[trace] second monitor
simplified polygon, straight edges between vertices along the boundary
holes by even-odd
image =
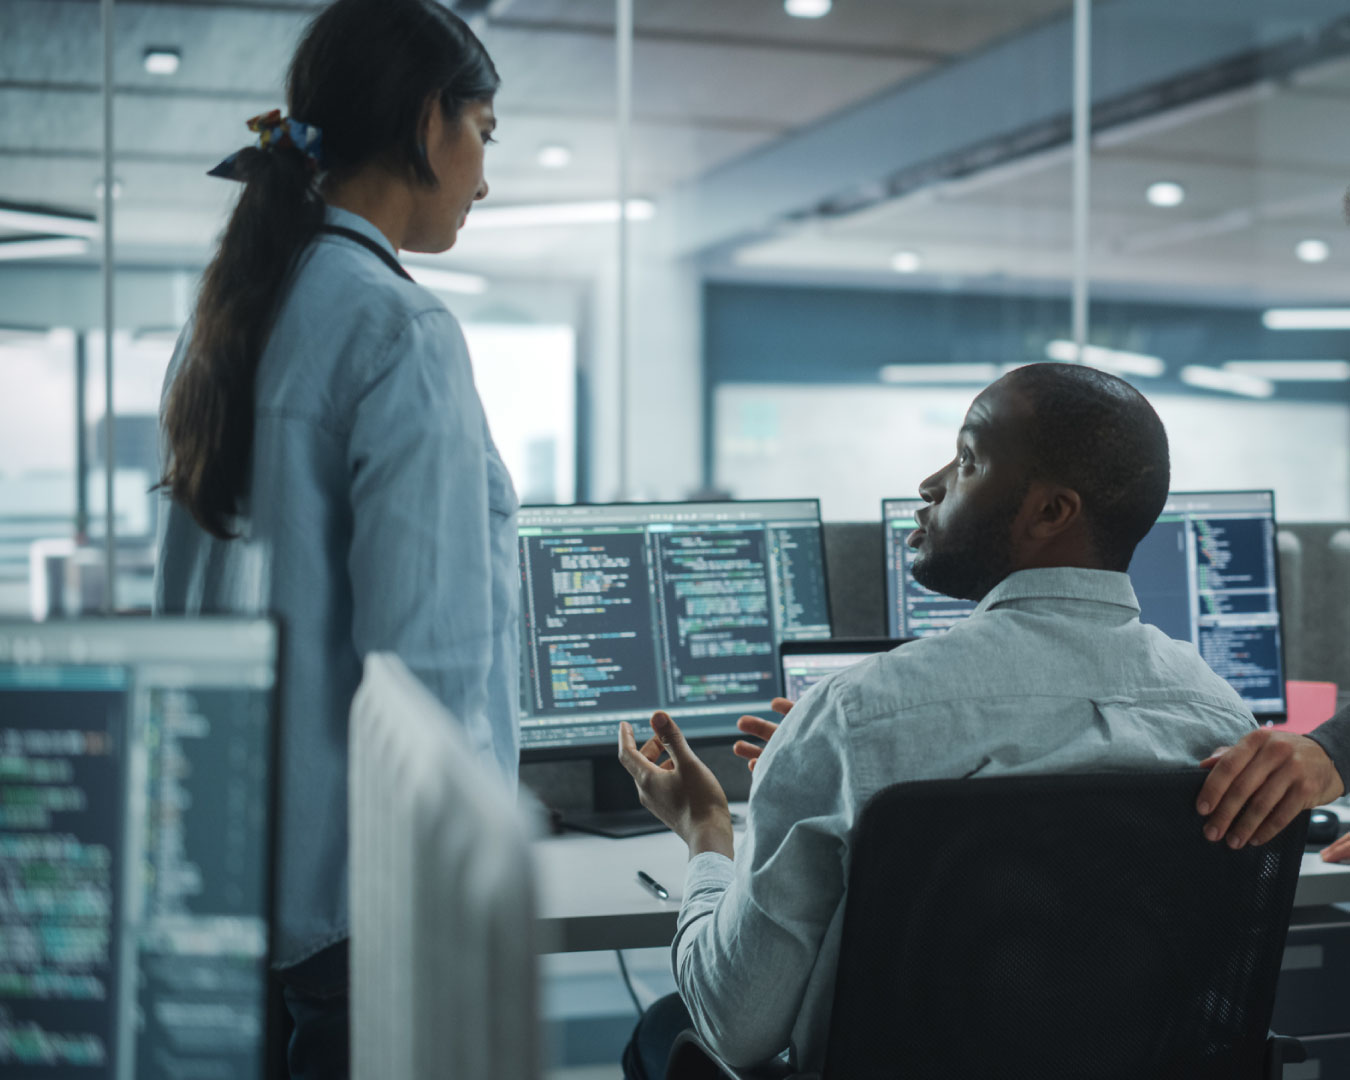
[[[522,507],[519,522],[523,618],[521,709],[523,751],[528,759],[612,751],[618,722],[627,719],[641,732],[653,709],[666,709],[690,738],[733,738],[738,715],[767,710],[778,689],[777,650],[783,640],[827,637],[831,634],[818,500]]]
[[[1232,685],[1259,720],[1283,720],[1286,712],[1273,491],[1172,493],[1153,528],[1136,548],[1129,570],[1144,621],[1156,625],[1173,638],[1193,642],[1212,669]],[[947,629],[975,609],[974,603],[937,594],[915,581],[911,572],[915,552],[905,542],[916,525],[915,514],[925,503],[920,499],[893,499],[882,502],[889,633],[893,636],[921,636]]]

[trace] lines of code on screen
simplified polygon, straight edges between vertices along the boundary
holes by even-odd
[[[690,731],[729,730],[728,711],[738,705],[764,707],[777,691],[776,648],[785,637],[828,636],[829,622],[819,527],[816,521],[695,521],[678,521],[607,522],[522,529],[520,542],[524,632],[521,694],[525,745],[575,745],[612,741],[615,718],[642,719],[655,708],[666,708]]]

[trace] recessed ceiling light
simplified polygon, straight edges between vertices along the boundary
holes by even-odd
[[[569,147],[559,144],[550,144],[540,147],[537,156],[538,163],[542,168],[559,169],[567,167],[572,159],[572,152]]]
[[[144,70],[149,74],[166,76],[175,74],[179,68],[181,60],[181,54],[178,49],[166,47],[151,47],[146,49],[143,55]]]
[[[917,272],[922,264],[922,259],[917,252],[910,250],[902,250],[897,252],[891,257],[890,264],[892,269],[899,273],[908,274]]]
[[[1149,185],[1146,192],[1147,201],[1152,205],[1158,207],[1174,207],[1181,204],[1185,198],[1185,189],[1181,184],[1171,181],[1158,181]]]
[[[812,19],[822,17],[830,12],[832,5],[832,0],[784,0],[784,8],[787,14],[794,17]]]
[[[1320,263],[1326,261],[1330,253],[1329,245],[1325,241],[1318,239],[1304,239],[1297,244],[1295,250],[1296,255],[1299,260],[1308,263]]]

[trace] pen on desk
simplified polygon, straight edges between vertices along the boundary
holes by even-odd
[[[668,891],[650,876],[641,870],[637,870],[637,877],[640,883],[657,897],[662,900],[666,900],[670,897]]]

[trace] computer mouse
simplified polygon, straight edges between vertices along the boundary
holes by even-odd
[[[1337,839],[1340,829],[1340,820],[1334,811],[1324,809],[1315,809],[1311,811],[1306,839],[1308,843],[1325,844]]]

